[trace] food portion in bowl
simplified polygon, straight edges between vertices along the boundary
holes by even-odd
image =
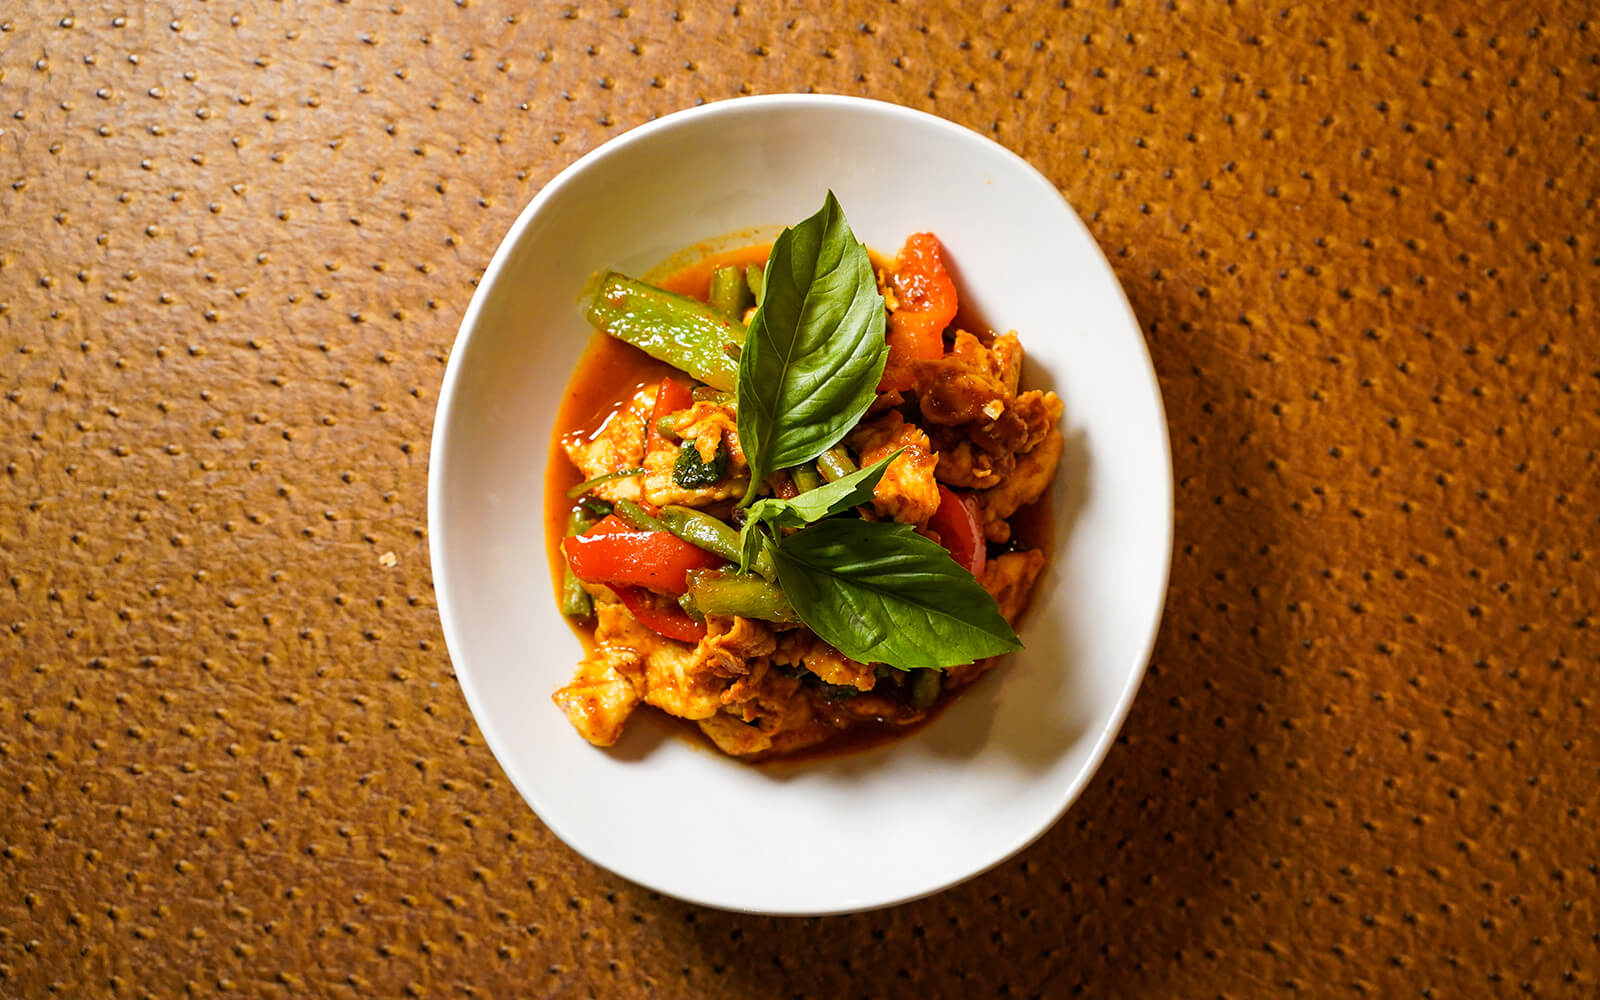
[[[1014,630],[1046,562],[1048,523],[1042,509],[1062,451],[1061,402],[1053,392],[1020,389],[1023,349],[1015,332],[998,335],[958,316],[957,292],[933,233],[913,233],[893,261],[875,267],[830,192],[820,212],[780,234],[774,243],[704,260],[653,285],[613,272],[598,278],[586,311],[601,337],[574,374],[556,431],[549,512],[553,544],[560,554],[560,610],[579,626],[587,651],[572,680],[553,696],[578,732],[596,746],[612,745],[640,703],[694,722],[720,751],[752,761],[907,730],[978,679],[1000,656],[1021,646]]]

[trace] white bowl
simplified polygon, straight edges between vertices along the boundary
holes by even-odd
[[[591,861],[652,889],[709,906],[776,914],[821,914],[884,906],[931,893],[987,870],[1033,841],[1071,805],[1106,752],[1137,690],[1160,618],[1172,539],[1170,452],[1159,391],[1141,333],[1106,259],[1053,185],[1018,156],[961,126],[901,106],[845,97],[780,95],[732,100],[670,115],[611,140],[563,171],[530,202],[497,250],[466,312],[443,383],[432,444],[429,495],[432,564],[442,626],[462,689],[490,748],[524,798],[556,834]],[[1066,451],[1054,493],[1057,545],[1021,634],[1027,646],[908,739],[854,755],[801,764],[750,767],[673,736],[643,707],[616,748],[599,750],[579,738],[549,696],[568,679],[582,650],[555,607],[543,533],[543,479],[559,399],[590,333],[577,302],[592,272],[612,267],[640,273],[688,245],[749,227],[793,224],[816,210],[831,187],[861,241],[890,254],[915,230],[939,235],[967,300],[998,330],[1017,329],[1029,358],[1023,385],[1054,388],[1065,400]]]

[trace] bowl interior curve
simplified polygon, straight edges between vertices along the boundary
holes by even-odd
[[[435,430],[430,473],[430,531],[435,585],[449,649],[478,724],[509,777],[550,828],[589,859],[648,887],[708,905],[773,913],[824,913],[885,905],[935,891],[983,870],[1028,844],[1061,814],[1098,764],[1137,687],[1160,614],[1171,544],[1171,473],[1160,398],[1140,331],[1104,258],[1056,189],[1024,162],[973,132],[907,109],[853,99],[787,96],[727,102],[668,117],[610,142],[550,183],[518,221],[480,283],[451,357]],[[1027,645],[915,737],[860,754],[805,765],[749,767],[676,738],[642,710],[617,748],[597,751],[576,735],[549,697],[569,676],[582,651],[554,606],[542,532],[542,481],[555,413],[569,375],[590,334],[576,299],[593,272],[610,267],[640,273],[688,244],[752,226],[792,223],[814,212],[831,187],[861,240],[890,255],[911,231],[931,230],[941,238],[967,298],[997,330],[1016,329],[1029,356],[1023,386],[1055,388],[1065,402],[1066,451],[1054,494],[1058,546],[1021,635]],[[771,860],[733,862],[740,851],[758,851]]]

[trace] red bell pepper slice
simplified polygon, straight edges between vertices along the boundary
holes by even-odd
[[[671,376],[666,376],[661,381],[649,420],[646,445],[647,453],[656,450],[661,439],[657,424],[661,417],[689,408],[694,403],[691,391]]]
[[[940,244],[934,233],[913,233],[898,254],[891,282],[899,306],[889,314],[888,346],[889,355],[881,391],[905,390],[912,387],[909,369],[910,360],[942,358],[944,351],[942,332],[954,319],[958,310],[958,298],[954,283],[943,262]]]
[[[583,582],[639,587],[679,596],[687,590],[686,574],[692,569],[709,569],[723,565],[724,560],[667,532],[630,530],[611,514],[587,534],[563,539],[561,548],[574,574]]]
[[[938,487],[941,500],[940,505],[928,523],[928,528],[939,535],[941,542],[957,563],[967,569],[976,577],[980,577],[986,565],[987,546],[975,503],[970,496],[963,496],[941,483]]]
[[[590,536],[632,532],[633,528],[614,514],[609,514],[598,522],[584,534]]]
[[[640,623],[665,637],[685,642],[696,643],[707,635],[707,630],[704,622],[697,622],[675,604],[661,603],[665,600],[656,596],[641,588],[625,586],[613,586],[613,591],[628,610]]]

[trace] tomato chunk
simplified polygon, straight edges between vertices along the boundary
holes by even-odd
[[[942,332],[955,318],[958,308],[957,291],[943,261],[939,241],[933,233],[911,234],[897,256],[891,283],[899,307],[890,313],[887,337],[889,355],[881,391],[904,390],[912,387],[908,364],[911,360],[940,358],[944,350]]]
[[[940,505],[928,523],[928,528],[940,536],[941,544],[948,550],[955,561],[977,577],[983,573],[986,563],[987,548],[975,503],[970,496],[963,496],[941,483],[938,487],[941,500]]]
[[[679,596],[687,590],[686,574],[691,570],[714,568],[723,565],[724,560],[667,532],[632,530],[611,514],[587,534],[563,539],[561,548],[574,574],[583,582],[639,587]]]
[[[706,636],[707,630],[704,622],[697,622],[679,607],[640,588],[616,585],[613,590],[627,609],[640,623],[661,635],[684,642],[695,643]]]

